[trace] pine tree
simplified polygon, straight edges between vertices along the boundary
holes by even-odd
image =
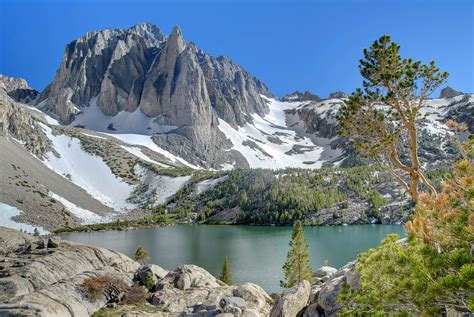
[[[280,281],[281,287],[290,288],[300,281],[306,280],[311,281],[312,275],[312,269],[310,264],[309,247],[305,238],[301,222],[298,220],[295,225],[290,242],[289,243],[290,249],[287,256],[287,260],[283,267],[285,277],[285,281]]]
[[[400,183],[413,200],[417,201],[418,197],[419,183],[422,182],[431,192],[436,194],[436,190],[428,179],[424,172],[418,156],[418,138],[417,124],[423,117],[422,107],[426,107],[426,100],[441,85],[447,80],[448,73],[440,71],[432,60],[428,66],[410,58],[402,58],[400,54],[400,46],[391,40],[389,36],[383,35],[380,39],[374,42],[369,49],[364,49],[364,57],[360,61],[360,72],[363,78],[363,89],[358,89],[349,98],[341,108],[337,118],[341,126],[339,134],[354,140],[355,148],[364,155],[373,158]],[[402,153],[407,153],[410,159],[402,159]],[[384,103],[384,107],[379,106]]]
[[[222,270],[219,279],[223,282],[228,285],[232,285],[233,284],[232,281],[231,270],[229,261],[227,257],[224,257],[224,260]]]
[[[139,246],[136,250],[134,258],[137,261],[141,261],[143,265],[145,265],[145,261],[150,258],[150,256],[147,250],[141,246]]]

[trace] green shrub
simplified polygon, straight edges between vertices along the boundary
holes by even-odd
[[[146,275],[145,282],[144,280],[144,285],[149,291],[153,291],[155,284],[152,273],[151,272],[147,272]]]

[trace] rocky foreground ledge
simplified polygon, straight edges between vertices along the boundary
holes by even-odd
[[[0,227],[0,316],[89,316],[95,313],[99,316],[217,316],[225,317],[236,316],[252,317],[257,316],[331,316],[336,314],[339,308],[336,301],[341,285],[346,282],[354,286],[358,281],[353,269],[354,265],[350,264],[339,270],[328,267],[321,268],[314,272],[312,283],[305,281],[282,293],[269,295],[258,285],[247,283],[229,286],[218,280],[205,270],[194,265],[184,265],[172,271],[168,271],[156,265],[148,265],[144,266],[124,255],[110,250],[88,246],[53,238],[34,237],[11,229]],[[106,276],[112,282],[96,297],[92,299],[85,291],[83,286],[84,280],[92,280]],[[143,301],[130,304],[130,297],[139,293],[143,295]],[[146,285],[142,286],[130,287],[137,284]]]

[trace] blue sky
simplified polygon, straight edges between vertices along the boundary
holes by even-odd
[[[363,50],[382,34],[388,34],[402,46],[402,54],[427,62],[433,58],[442,69],[450,72],[449,85],[461,91],[474,92],[474,1],[470,0],[376,0],[324,0],[302,1],[295,0],[213,1],[91,1],[80,1],[0,0],[0,73],[27,79],[34,88],[41,90],[52,80],[61,60],[65,45],[87,32],[105,28],[125,28],[140,22],[149,21],[159,26],[165,33],[169,33],[174,25],[180,25],[186,40],[192,41],[212,55],[227,55],[262,81],[278,96],[297,90],[308,90],[323,97],[336,90],[351,92],[362,84],[357,66]]]

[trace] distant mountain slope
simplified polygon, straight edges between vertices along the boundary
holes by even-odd
[[[268,98],[269,113],[264,116],[253,114],[250,122],[237,129],[232,128],[228,123],[220,118],[219,127],[231,141],[233,146],[232,149],[241,153],[246,159],[250,167],[255,168],[261,168],[280,169],[288,167],[311,168],[320,168],[324,162],[329,160],[334,159],[343,153],[338,150],[332,150],[327,146],[328,142],[315,143],[310,136],[306,136],[302,134],[289,124],[288,113],[302,106],[301,102],[284,102]]]
[[[419,131],[420,159],[424,164],[435,165],[452,161],[456,154],[456,146],[453,142],[452,133],[447,129],[446,124],[449,119],[467,123],[472,133],[474,129],[474,94],[460,94],[452,97],[427,100],[421,114],[422,118],[419,122]],[[351,147],[349,140],[338,137],[337,132],[339,126],[335,116],[345,99],[331,98],[320,101],[312,101],[304,102],[297,107],[286,111],[287,119],[287,125],[296,131],[299,135],[310,137],[314,144],[339,151],[341,155],[337,161],[344,166],[351,166],[359,164],[360,159]]]

